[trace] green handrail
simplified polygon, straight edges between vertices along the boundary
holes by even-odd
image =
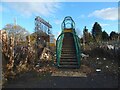
[[[56,43],[56,58],[57,62],[56,60],[57,64],[58,68],[60,65],[59,66],[60,62],[61,52],[62,47],[62,43],[64,36],[64,32],[62,32],[58,37]],[[80,62],[81,58],[80,54],[81,56],[80,52],[81,54],[80,49],[80,41],[78,36],[77,36],[75,31],[72,32],[75,43],[75,45],[77,57],[79,68],[80,66]]]
[[[80,54],[81,56],[80,45],[80,40],[78,36],[76,35],[75,28],[75,23],[71,17],[69,16],[65,17],[65,18],[61,25],[62,31],[62,32],[58,37],[56,41],[56,58],[57,62],[56,60],[58,68],[60,65],[60,60],[62,47],[63,42],[62,44],[63,40],[65,31],[64,33],[64,31],[67,27],[66,26],[67,23],[65,22],[70,21],[71,23],[72,32],[71,32],[73,35],[75,45],[77,57],[79,68],[80,66],[80,61],[81,57]]]
[[[80,62],[81,58],[80,54],[81,56],[80,47],[80,41],[78,36],[77,36],[75,31],[74,30],[73,35],[75,43],[76,50],[78,63],[78,64],[80,68]]]
[[[59,66],[60,62],[61,52],[63,39],[64,37],[64,32],[62,32],[58,37],[56,41],[56,58],[57,62],[56,60],[57,64],[58,68],[60,65]]]

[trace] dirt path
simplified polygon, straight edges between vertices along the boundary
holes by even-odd
[[[9,81],[8,83],[4,85],[4,88],[117,88],[118,86],[118,79],[117,75],[109,75],[101,73],[95,73],[90,75],[86,77],[70,77],[54,76],[50,76],[52,75],[45,76],[43,75],[42,77],[37,75],[36,72],[29,72],[22,75],[22,76],[17,79],[13,81]]]

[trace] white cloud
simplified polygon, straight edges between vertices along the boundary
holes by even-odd
[[[59,3],[55,2],[48,2],[50,3],[46,2],[25,2],[23,3],[9,3],[9,5],[10,7],[18,12],[23,15],[27,17],[27,16],[36,15],[40,15],[47,16],[52,15],[56,12],[59,7],[60,9],[60,7]]]
[[[113,7],[111,8],[107,8],[99,10],[97,10],[88,15],[88,17],[95,17],[100,18],[106,20],[117,20],[118,18],[118,8]]]
[[[61,25],[62,21],[63,20],[56,20],[54,21],[56,25]]]
[[[102,23],[100,24],[103,28],[105,26],[109,26],[109,24]]]
[[[84,16],[83,14],[79,16],[78,19],[81,18],[85,18],[85,14]]]

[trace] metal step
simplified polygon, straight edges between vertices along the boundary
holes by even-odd
[[[68,49],[62,48],[62,51],[68,51],[66,52],[73,51],[73,52],[77,50],[73,49]]]
[[[60,55],[67,56],[76,56],[76,53],[63,53]]]
[[[76,54],[62,54],[61,57],[76,57]]]
[[[75,48],[62,48],[62,50],[69,51],[75,51]]]
[[[75,47],[68,46],[67,48],[67,46],[63,46],[62,49],[72,50],[76,50]]]
[[[67,47],[65,48],[71,47],[69,48],[74,47],[75,49],[75,45],[69,44],[67,45],[62,45],[62,47]]]
[[[62,47],[66,46],[67,47],[74,47],[76,46],[72,43],[66,43],[68,44],[64,43],[63,42]]]
[[[64,68],[68,69],[66,68],[71,69],[76,69],[80,67],[77,65],[61,65],[57,68]]]
[[[68,54],[72,56],[72,55],[76,56],[76,53],[74,52],[63,52],[62,51],[61,56],[63,55],[64,57],[64,53],[66,56]]]
[[[63,42],[63,45],[71,45],[71,46],[74,45],[74,42],[69,42],[65,41],[67,42]],[[67,43],[68,44],[66,44],[66,43]]]
[[[78,65],[78,64],[77,60],[76,62],[62,62],[61,60],[60,65]]]
[[[75,50],[74,52],[68,51],[70,52],[66,51],[62,51],[61,54],[76,54]]]
[[[62,47],[66,47],[66,48],[70,47],[74,47],[75,49],[75,45],[71,44],[66,44],[68,45],[64,44],[63,43]]]
[[[74,69],[75,68],[79,68],[79,65],[78,64],[76,52],[75,46],[74,42],[75,44],[73,36],[71,33],[66,33],[65,32],[63,41],[62,45],[62,49],[61,53],[60,64],[59,68],[69,68]]]
[[[61,57],[61,59],[77,59],[77,56],[73,56],[75,57]]]
[[[72,56],[74,55],[63,55],[63,57],[60,58],[77,58],[77,56],[76,55]],[[61,56],[62,56],[62,55],[61,55]]]
[[[76,54],[76,52],[74,51],[69,51],[63,50],[62,49],[61,54]]]
[[[66,43],[64,44],[68,43],[66,44],[70,43],[74,45],[74,42],[70,40],[68,41],[63,41],[63,44]]]
[[[60,62],[77,62],[77,59],[76,58],[72,59],[66,59],[62,58],[61,57]]]
[[[63,42],[74,42],[74,39],[63,39]]]

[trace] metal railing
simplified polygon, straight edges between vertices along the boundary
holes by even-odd
[[[77,36],[75,31],[74,30],[73,35],[75,43],[76,51],[78,63],[79,68],[80,66],[81,55],[80,44],[80,40],[78,36]]]
[[[59,63],[60,65],[60,60],[62,48],[63,40],[64,36],[64,32],[62,32],[58,37],[56,43],[56,60],[58,68],[60,66]],[[80,62],[81,58],[80,54],[81,56],[80,44],[80,40],[78,36],[77,36],[75,31],[73,29],[72,35],[73,33],[73,37],[75,42],[74,41],[75,44],[76,52],[78,63],[79,68],[80,66]]]
[[[58,64],[60,64],[60,60],[61,54],[62,44],[64,36],[64,32],[62,32],[58,37],[56,43],[56,58],[57,66],[61,66]]]
[[[80,44],[80,40],[78,36],[76,35],[75,28],[75,23],[71,17],[70,16],[66,16],[68,17],[65,17],[61,25],[62,31],[62,32],[58,37],[56,43],[56,60],[58,68],[60,65],[60,60],[62,47],[64,35],[66,33],[72,33],[73,35],[74,40],[75,42],[74,43],[75,45],[77,58],[79,67],[80,67],[80,61],[81,57],[80,54],[81,56]],[[67,28],[67,26],[68,22],[67,24],[68,20],[71,27],[69,28]],[[67,29],[71,30],[69,29],[73,30],[69,32],[70,31],[66,32],[63,32]]]

